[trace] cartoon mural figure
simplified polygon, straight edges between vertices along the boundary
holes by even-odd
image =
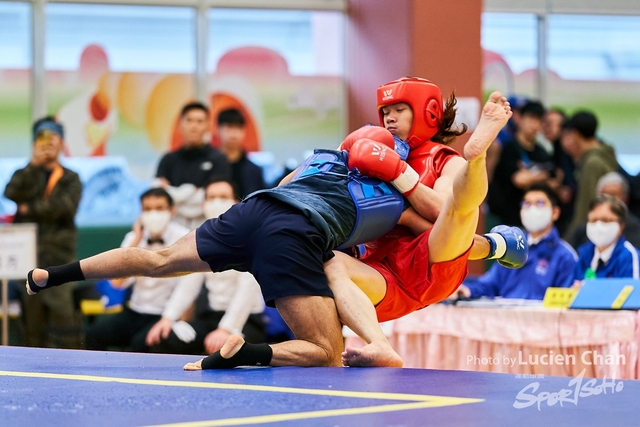
[[[61,107],[56,116],[59,121],[64,124],[66,131],[67,154],[71,156],[104,156],[107,152],[106,146],[110,136],[117,130],[117,112],[115,108],[114,95],[113,91],[117,76],[109,72],[108,58],[103,48],[97,45],[88,45],[81,54],[78,76],[81,83],[89,87]]]

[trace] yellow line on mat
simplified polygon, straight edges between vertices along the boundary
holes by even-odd
[[[459,400],[466,400],[455,403],[451,402],[444,404],[440,402],[432,401],[398,404],[372,406],[368,407],[352,408],[317,411],[278,414],[239,418],[232,418],[217,420],[186,422],[179,423],[148,426],[146,427],[210,427],[261,424],[273,422],[296,420],[337,416],[368,414],[372,413],[393,412],[415,409],[448,406],[482,401],[484,399],[461,399]]]
[[[175,423],[155,427],[207,427],[241,425],[253,424],[344,415],[352,415],[398,411],[423,408],[449,406],[481,402],[485,399],[413,394],[313,389],[225,383],[181,381],[142,379],[82,375],[60,374],[36,372],[0,371],[0,376],[57,379],[96,382],[112,382],[126,384],[230,390],[238,390],[285,393],[366,399],[410,401],[415,403],[402,403],[351,408],[278,414],[228,419]]]

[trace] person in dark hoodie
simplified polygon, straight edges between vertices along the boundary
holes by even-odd
[[[202,211],[202,203],[204,199],[203,185],[212,180],[231,180],[231,167],[223,153],[209,144],[205,137],[210,129],[209,108],[200,102],[193,102],[185,105],[182,109],[179,122],[179,131],[184,143],[180,149],[166,154],[162,157],[157,168],[156,180],[151,187],[162,187],[171,195],[177,209],[174,220],[187,228],[194,229],[206,220]]]
[[[566,152],[570,154],[576,166],[577,191],[574,200],[574,215],[564,236],[570,236],[578,226],[586,222],[589,211],[589,205],[596,195],[597,181],[604,175],[610,172],[617,171],[619,167],[613,147],[600,141],[596,136],[598,123],[595,115],[586,111],[579,111],[563,123],[562,144]]]

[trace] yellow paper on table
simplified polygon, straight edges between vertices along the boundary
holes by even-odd
[[[626,285],[628,286],[624,286],[614,301],[611,306],[612,309],[620,309],[626,301],[634,289],[634,286],[630,285]]]
[[[571,304],[577,295],[579,291],[578,289],[570,288],[563,288],[549,287],[546,291],[544,296],[543,303],[543,307],[548,308],[569,308]]]

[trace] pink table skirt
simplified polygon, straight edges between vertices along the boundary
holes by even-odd
[[[539,374],[561,376],[576,376],[585,368],[585,376],[624,379],[637,379],[640,336],[640,317],[636,311],[550,310],[534,307],[479,308],[435,305],[396,320],[390,342],[404,359],[405,367],[464,370],[524,374]]]

